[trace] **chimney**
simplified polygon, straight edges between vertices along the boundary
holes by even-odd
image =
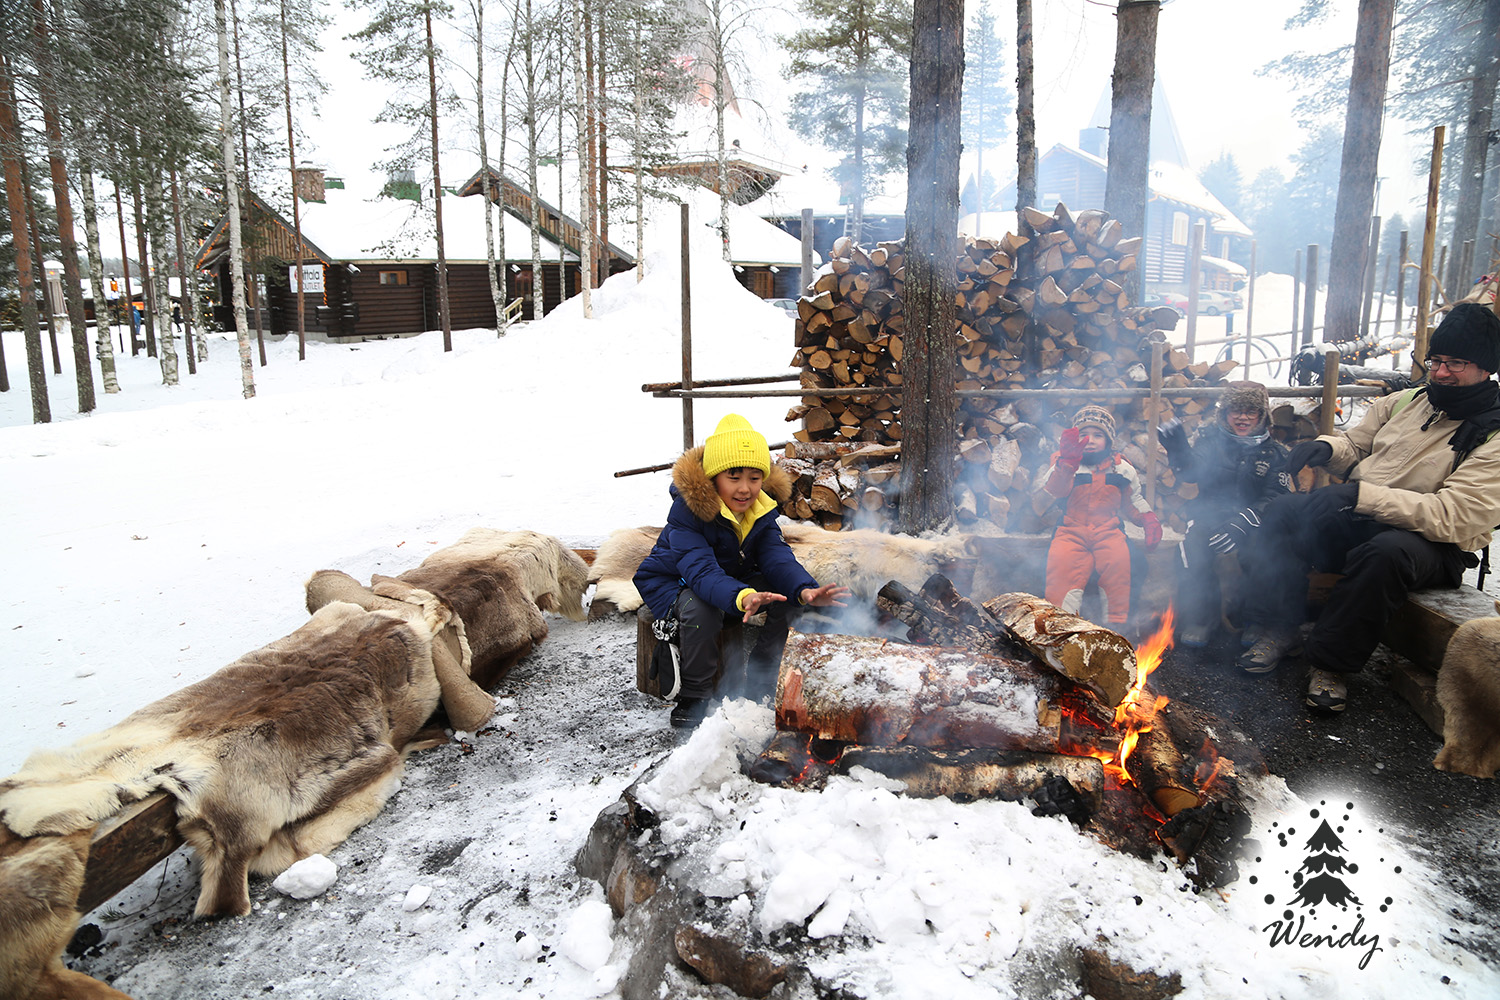
[[[1108,129],[1100,127],[1089,127],[1080,130],[1078,148],[1082,151],[1101,158],[1107,158],[1107,145]]]
[[[314,202],[321,203],[325,202],[325,182],[324,169],[305,162],[298,166],[295,172],[296,190],[297,196],[305,202]]]
[[[415,180],[415,172],[410,169],[397,169],[390,172],[387,183],[382,191],[382,195],[395,198],[411,200],[420,202],[422,198],[422,190]]]

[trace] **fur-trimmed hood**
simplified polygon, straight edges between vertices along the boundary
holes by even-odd
[[[685,452],[675,463],[672,472],[673,485],[677,494],[695,516],[704,521],[712,521],[720,515],[720,497],[712,479],[706,475],[703,464],[704,446],[700,445]],[[763,481],[763,491],[780,505],[790,497],[793,485],[790,475],[773,461],[770,472]]]

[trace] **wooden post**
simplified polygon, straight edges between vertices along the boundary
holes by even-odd
[[[1385,290],[1389,283],[1389,273],[1391,265],[1389,254],[1386,258],[1379,287],[1378,300],[1374,322],[1374,336],[1378,342],[1380,335],[1380,328],[1383,321],[1384,302],[1386,297]]]
[[[1323,395],[1319,418],[1319,435],[1331,435],[1334,431],[1334,420],[1336,411],[1339,374],[1340,352],[1336,349],[1325,350],[1323,372]],[[1328,473],[1325,468],[1319,467],[1315,479],[1315,489],[1328,485]]]
[[[1302,252],[1299,248],[1294,255],[1294,264],[1292,272],[1294,283],[1292,302],[1292,312],[1290,330],[1292,335],[1290,341],[1289,353],[1294,353],[1298,345],[1299,339],[1298,332],[1300,328],[1299,323],[1299,304],[1301,300],[1301,280],[1303,271],[1302,260]]]
[[[1149,506],[1155,509],[1158,453],[1157,431],[1160,422],[1159,418],[1163,380],[1162,370],[1163,366],[1164,344],[1159,341],[1153,341],[1151,345],[1150,396],[1146,454],[1147,458],[1147,471],[1145,497]]]
[[[1440,125],[1434,129],[1427,197],[1427,204],[1417,298],[1417,311],[1413,349],[1412,377],[1417,380],[1426,375],[1424,360],[1429,342],[1430,279],[1434,249],[1440,189],[1443,146],[1446,128]]]
[[[1318,244],[1309,244],[1307,248],[1306,269],[1303,292],[1304,298],[1300,346],[1307,346],[1313,342],[1314,321],[1318,280]]]
[[[1372,218],[1370,229],[1369,244],[1362,284],[1363,290],[1363,302],[1360,314],[1359,337],[1361,341],[1368,341],[1370,329],[1374,283],[1381,225],[1381,217],[1377,215]]]
[[[689,207],[684,201],[680,206],[681,278],[681,352],[682,387],[686,389],[692,389],[691,304],[689,230]],[[694,438],[693,403],[691,398],[682,398],[683,446],[685,451],[693,448]]]
[[[1409,230],[1402,230],[1400,237],[1399,252],[1397,266],[1397,275],[1395,317],[1393,334],[1400,334],[1404,320],[1404,290],[1409,238]]]
[[[803,208],[801,214],[802,223],[801,230],[801,285],[799,293],[805,293],[813,283],[815,271],[813,260],[814,256],[814,231],[815,227],[813,209],[809,208]]]
[[[1244,366],[1246,379],[1250,378],[1252,336],[1254,300],[1256,277],[1257,241],[1252,238],[1250,257],[1250,269],[1246,303],[1245,355]]]
[[[1186,336],[1184,347],[1190,362],[1194,361],[1198,308],[1198,297],[1201,284],[1201,261],[1205,231],[1203,221],[1198,221],[1193,228],[1189,273]]]

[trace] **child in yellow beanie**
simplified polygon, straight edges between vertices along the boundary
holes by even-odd
[[[803,606],[842,606],[850,592],[845,586],[819,585],[802,567],[781,534],[776,518],[777,506],[790,495],[791,477],[771,461],[767,442],[742,416],[731,414],[723,418],[703,445],[686,451],[672,468],[671,511],[655,546],[636,572],[634,582],[659,624],[676,621],[681,658],[675,685],[663,680],[663,691],[675,690],[677,702],[670,717],[673,727],[694,727],[706,716],[720,664],[720,636],[733,615],[748,621],[761,610],[769,616],[750,654],[747,672],[758,696],[773,687],[788,632],[787,613]]]

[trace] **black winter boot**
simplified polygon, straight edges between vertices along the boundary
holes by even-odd
[[[710,712],[711,706],[709,698],[679,697],[670,715],[670,725],[675,728],[696,728]]]

